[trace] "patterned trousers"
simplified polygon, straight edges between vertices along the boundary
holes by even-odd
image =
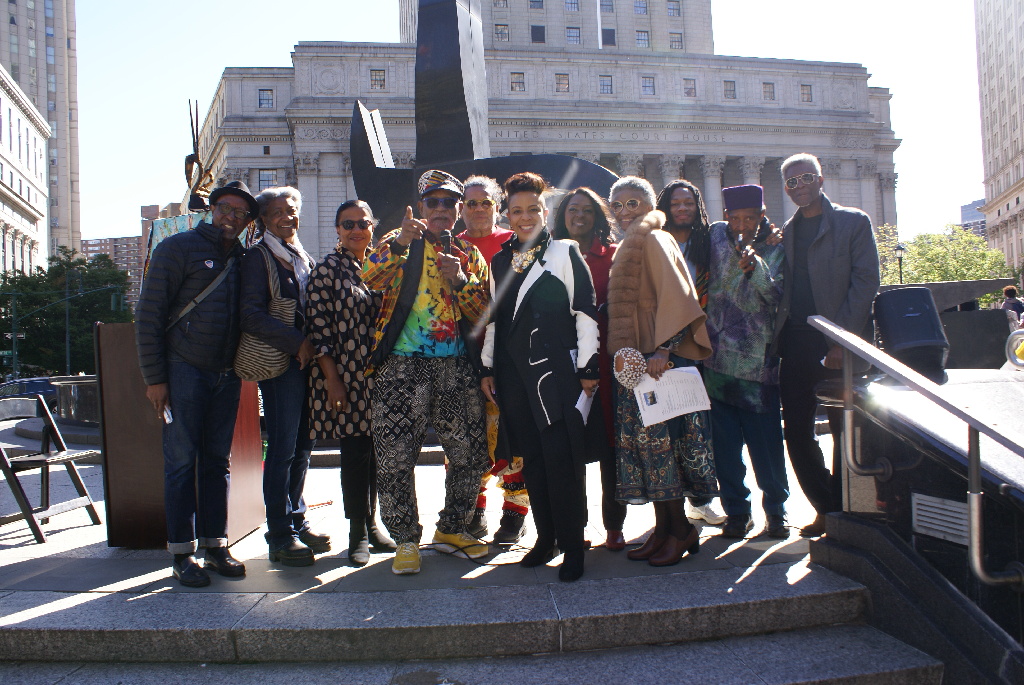
[[[443,533],[460,533],[466,531],[467,519],[472,513],[482,476],[489,467],[484,421],[484,400],[475,372],[466,357],[425,358],[391,355],[378,370],[372,396],[373,416],[372,430],[377,457],[378,492],[381,518],[396,543],[419,543],[422,533],[415,493],[414,470],[428,425],[432,425],[439,438],[449,462],[445,483],[445,503],[436,526]]]
[[[529,512],[530,501],[522,473],[523,461],[521,457],[513,457],[512,463],[496,474],[498,481],[497,485],[502,491],[504,497],[503,510],[525,515]],[[493,403],[487,402],[485,406],[488,455],[492,466],[495,462],[495,451],[497,444],[499,410]],[[486,489],[491,478],[495,477],[489,470],[481,480],[479,494],[476,501],[476,508],[486,508]]]

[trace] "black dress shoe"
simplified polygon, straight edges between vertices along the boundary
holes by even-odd
[[[753,527],[753,522],[750,515],[729,515],[720,535],[722,538],[742,539],[746,537]]]
[[[205,568],[212,570],[225,577],[237,577],[244,576],[246,571],[243,563],[234,558],[226,547],[206,548],[205,559]]]
[[[573,551],[565,552],[562,564],[559,568],[558,576],[560,581],[565,582],[572,582],[577,580],[583,575],[584,569],[584,550]]]
[[[544,543],[538,542],[536,546],[521,559],[520,566],[527,568],[531,568],[541,566],[556,557],[559,553],[558,547],[552,543]]]
[[[186,555],[176,555],[172,564],[172,574],[174,578],[178,580],[181,585],[195,588],[208,586],[211,581],[210,576],[202,569],[194,556],[190,554]]]
[[[313,551],[307,546],[292,536],[288,542],[281,546],[269,550],[269,560],[272,562],[278,562],[287,566],[300,567],[313,565],[315,561]]]
[[[299,533],[299,541],[311,550],[315,554],[323,554],[331,551],[331,539],[329,535],[325,534],[318,534],[307,529]]]
[[[513,544],[522,538],[526,531],[525,515],[517,512],[505,511],[502,516],[499,528],[495,533],[492,540],[496,544]]]
[[[376,526],[374,522],[367,524],[367,534],[369,542],[374,551],[379,552],[396,552],[398,547],[395,542]]]

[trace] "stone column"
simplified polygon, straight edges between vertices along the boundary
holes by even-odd
[[[618,167],[622,175],[632,175],[644,177],[644,173],[643,156],[636,154],[618,154]]]
[[[721,180],[726,157],[718,155],[706,156],[701,157],[700,166],[704,181],[703,190],[703,197],[709,221],[713,223],[724,218],[723,212],[722,189]]]
[[[882,219],[876,223],[878,224],[884,223],[893,225],[897,224],[895,192],[898,176],[894,171],[878,173],[879,182],[882,192]]]
[[[7,238],[8,234],[8,226],[6,222],[0,222],[0,273],[7,271],[8,267],[8,253],[9,255]]]
[[[744,157],[740,160],[740,164],[743,178],[744,185],[762,185],[761,178],[761,174],[765,161],[765,157]]]
[[[860,160],[857,168],[860,184],[860,203],[859,208],[868,214],[877,226],[885,222],[879,221],[879,214],[876,205],[876,196],[877,168],[875,160]]]
[[[321,241],[318,211],[319,211],[319,199],[318,195],[319,185],[319,152],[302,152],[294,156],[294,167],[297,178],[297,187],[302,196],[302,209],[300,217],[299,239],[313,258],[318,261],[326,254]]]
[[[660,161],[660,168],[663,185],[666,185],[672,181],[683,177],[683,166],[685,162],[685,155],[670,154],[668,155],[662,155]]]
[[[601,154],[596,152],[580,152],[575,155],[578,159],[590,162],[596,164],[600,164]]]

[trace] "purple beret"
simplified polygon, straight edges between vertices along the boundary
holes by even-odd
[[[750,208],[760,210],[763,206],[763,190],[761,186],[757,185],[740,185],[742,186],[729,187],[722,190],[725,207],[727,211]]]

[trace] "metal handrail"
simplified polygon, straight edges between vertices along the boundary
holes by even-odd
[[[973,412],[959,405],[952,397],[952,391],[938,385],[855,335],[820,316],[808,317],[808,323],[843,348],[843,396],[844,426],[842,450],[847,466],[857,475],[881,475],[863,467],[856,461],[853,422],[853,381],[852,366],[853,354],[867,361],[901,383],[968,424],[968,553],[972,572],[982,583],[999,586],[1008,585],[1020,590],[1024,588],[1024,565],[1016,561],[1010,563],[1003,572],[988,572],[984,566],[983,539],[983,502],[979,434],[983,433],[997,443],[1024,458],[1024,447],[989,425]]]

